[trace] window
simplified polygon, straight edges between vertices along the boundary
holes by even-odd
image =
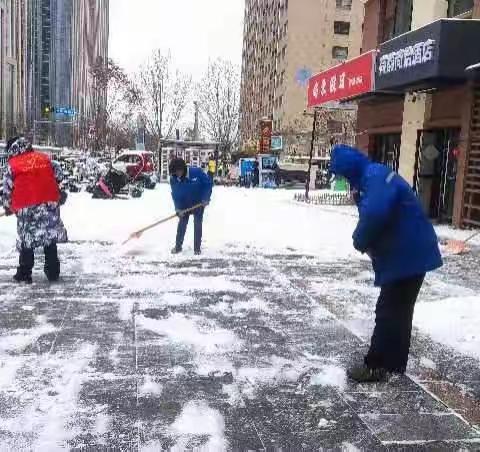
[[[455,17],[463,14],[473,10],[474,4],[474,0],[448,0],[448,17]]]
[[[352,0],[336,0],[336,5],[337,9],[342,9],[351,10],[352,6]]]
[[[345,35],[349,35],[350,33],[350,22],[336,21],[334,23],[334,33],[336,34]]]
[[[348,47],[334,46],[332,49],[332,56],[334,59],[341,60],[346,60],[348,57]]]
[[[399,35],[410,31],[412,18],[413,4],[413,0],[387,0],[384,4],[382,15],[383,17],[381,22],[383,24],[381,37],[383,42],[387,41]]]

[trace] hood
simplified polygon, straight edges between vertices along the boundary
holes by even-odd
[[[22,137],[18,137],[9,141],[7,145],[7,153],[9,158],[28,152],[32,150],[30,144],[26,139]]]
[[[367,166],[369,165],[370,161],[362,152],[352,147],[345,145],[336,145],[332,151],[330,171],[336,175],[344,177],[347,179],[351,186],[358,188],[362,177]]]

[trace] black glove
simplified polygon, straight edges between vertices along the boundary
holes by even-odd
[[[62,207],[65,204],[68,198],[68,194],[65,190],[61,190],[60,193],[60,198],[59,203]]]

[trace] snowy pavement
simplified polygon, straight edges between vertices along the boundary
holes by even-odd
[[[369,262],[351,250],[351,233],[355,225],[355,212],[348,208],[324,208],[294,204],[292,192],[278,192],[217,189],[205,220],[205,254],[200,258],[192,257],[190,230],[184,256],[169,256],[176,224],[169,224],[124,247],[118,244],[134,229],[171,213],[168,189],[164,186],[136,201],[93,201],[83,194],[71,196],[63,214],[72,242],[60,249],[64,266],[62,284],[50,285],[44,281],[39,258],[33,287],[15,287],[9,280],[16,262],[14,221],[6,218],[0,222],[0,437],[0,450],[124,450],[128,451],[191,450],[217,451],[224,450],[480,450],[480,283],[478,279],[478,247],[468,256],[447,258],[445,267],[428,278],[417,308],[409,377],[396,378],[387,385],[356,385],[346,381],[345,367],[361,358],[372,327],[377,290],[373,288]]]

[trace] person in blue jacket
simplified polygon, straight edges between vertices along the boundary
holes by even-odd
[[[426,273],[442,266],[442,260],[436,234],[413,190],[405,180],[386,166],[372,162],[358,150],[345,145],[338,145],[333,148],[331,163],[331,173],[347,178],[353,191],[359,214],[359,220],[353,235],[353,244],[355,249],[370,256],[375,274],[375,285],[382,287],[376,308],[376,322],[369,351],[362,366],[351,368],[348,373],[349,377],[360,382],[386,381],[391,373],[403,374],[406,370],[410,345],[414,307]]]
[[[200,168],[192,167],[188,167],[183,159],[173,159],[169,165],[170,179],[173,200],[179,219],[175,246],[172,250],[172,254],[176,254],[181,253],[190,215],[194,215],[194,251],[196,255],[201,255],[201,249],[204,209],[209,203],[211,198],[213,185],[212,180]],[[183,214],[182,211],[193,207],[202,203],[202,206],[189,213]]]

